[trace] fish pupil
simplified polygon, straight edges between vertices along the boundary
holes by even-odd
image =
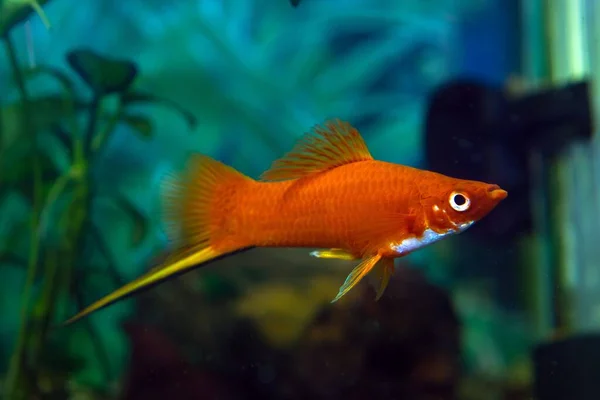
[[[465,204],[467,200],[466,199],[462,194],[456,194],[454,197],[454,201],[456,205],[461,206]]]

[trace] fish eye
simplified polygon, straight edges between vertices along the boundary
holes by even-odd
[[[449,197],[449,202],[452,208],[458,212],[462,212],[468,210],[470,206],[470,199],[465,194],[458,192],[452,192]]]

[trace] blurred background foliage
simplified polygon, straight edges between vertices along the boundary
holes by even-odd
[[[330,362],[346,366],[348,375],[371,376],[354,361],[382,351],[372,344],[393,335],[407,338],[406,349],[425,332],[439,331],[454,355],[453,338],[462,342],[466,372],[462,379],[465,398],[476,398],[483,391],[526,387],[528,332],[519,312],[499,305],[492,295],[493,281],[455,278],[451,241],[414,255],[400,267],[415,290],[383,300],[382,310],[375,311],[369,287],[335,308],[327,304],[351,266],[343,262],[315,262],[302,250],[259,250],[224,260],[103,311],[70,328],[54,326],[91,301],[147,270],[168,250],[160,222],[158,184],[165,172],[182,167],[191,151],[201,151],[256,177],[313,125],[332,117],[347,119],[360,128],[376,158],[417,166],[423,165],[423,116],[429,92],[453,75],[468,73],[501,82],[507,78],[516,52],[505,39],[510,11],[493,0],[311,0],[304,0],[295,7],[286,0],[217,0],[40,1],[45,17],[35,16],[31,0],[0,1],[0,32],[4,49],[0,61],[0,316],[0,364],[2,391],[14,398],[73,398],[77,392],[93,398],[148,398],[149,378],[138,379],[144,368],[159,363],[153,380],[169,382],[152,394],[173,395],[172,389],[221,394],[205,398],[236,398],[222,381],[234,378],[256,392],[282,399],[302,386],[315,387],[311,398],[328,398],[327,393],[349,385],[309,368],[327,353],[314,350],[325,341],[334,343]],[[364,332],[364,318],[374,318],[382,324],[415,314],[414,321],[377,334]],[[180,372],[170,379],[166,367],[195,377],[188,390]],[[410,271],[421,267],[429,281],[451,290],[449,295]],[[425,356],[424,370],[433,371],[432,361]],[[394,294],[406,289],[399,277]],[[424,307],[420,312],[406,305],[416,302]],[[462,335],[453,331],[461,320]]]

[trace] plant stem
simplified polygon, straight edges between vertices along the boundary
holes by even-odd
[[[126,283],[120,275],[118,271],[117,264],[114,257],[111,252],[99,229],[92,223],[90,226],[90,232],[99,250],[103,255],[108,265],[108,269],[111,276],[115,282],[118,286],[122,286]]]
[[[105,125],[103,130],[96,135],[93,139],[91,145],[91,150],[96,151],[100,150],[107,142],[122,116],[123,112],[123,104],[121,103],[118,108],[117,111],[109,120]]]
[[[45,262],[43,271],[44,277],[42,292],[33,311],[33,318],[37,327],[41,327],[30,334],[27,339],[28,358],[36,360],[40,355],[42,351],[48,327],[55,303],[55,299],[58,291],[57,283],[60,273],[59,264],[60,254],[56,251],[52,251],[44,253]]]
[[[37,231],[38,233],[38,238],[42,238],[45,233],[48,223],[49,215],[54,205],[66,189],[68,184],[76,177],[76,171],[72,166],[68,171],[60,176],[53,184],[49,190],[43,206],[40,213],[40,218]]]
[[[43,9],[40,5],[36,0],[32,0],[31,2],[31,6],[36,13],[38,14],[47,30],[51,28],[51,24]]]
[[[19,90],[23,104],[23,111],[21,117],[21,122],[26,134],[32,138],[33,164],[33,193],[31,219],[31,241],[25,286],[23,290],[19,330],[14,351],[11,357],[5,385],[4,394],[7,399],[17,399],[17,389],[22,369],[27,334],[28,314],[31,292],[37,271],[39,252],[39,243],[37,239],[37,229],[42,199],[41,185],[42,179],[37,134],[31,130],[30,120],[31,112],[31,105],[24,78],[19,65],[14,45],[7,33],[3,40],[15,81]]]
[[[104,375],[104,379],[108,382],[112,379],[111,366],[110,359],[104,346],[101,340],[89,319],[85,319],[82,321],[93,345],[94,350],[99,361],[100,366]],[[73,292],[77,303],[78,309],[83,309],[86,305],[83,300],[83,296],[81,292],[77,287],[73,287]]]
[[[84,133],[84,150],[89,159],[92,152],[92,145],[93,141],[99,114],[100,108],[101,97],[95,94],[91,102],[89,110],[89,117],[87,126]]]

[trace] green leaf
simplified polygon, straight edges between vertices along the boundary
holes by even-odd
[[[142,137],[146,139],[151,138],[153,131],[153,126],[151,121],[146,117],[142,115],[127,114],[121,117],[120,121],[139,133]]]
[[[146,216],[139,210],[137,208],[130,200],[125,197],[121,195],[117,195],[115,198],[116,203],[131,217],[133,223],[132,242],[132,246],[137,246],[141,244],[147,235],[148,229],[148,222]]]
[[[3,240],[3,245],[0,249],[0,265],[10,265],[25,268],[27,267],[27,259],[18,254],[17,253],[17,242],[20,238],[23,230],[15,229],[14,228],[10,230],[8,235]]]
[[[57,80],[61,85],[64,90],[74,99],[76,98],[76,94],[73,83],[72,79],[65,73],[55,68],[48,66],[38,65],[38,66],[24,70],[23,72],[24,78],[29,79],[35,77],[39,75],[47,75]]]
[[[27,20],[33,12],[36,12],[40,17],[47,28],[49,28],[50,24],[46,15],[41,7],[42,6],[49,2],[49,0],[4,0],[0,2],[0,37],[4,37],[17,25],[22,22]]]
[[[32,111],[31,115],[27,116],[30,129],[36,132],[48,130],[60,123],[73,116],[75,112],[85,107],[85,103],[73,99],[69,96],[59,95],[50,95],[42,97],[36,98],[30,101],[30,106]],[[22,116],[25,111],[25,105],[21,102],[16,102],[0,108],[0,121],[2,125],[0,129],[2,133],[2,145],[5,150],[9,149],[12,144],[18,141],[29,141],[29,138],[23,136],[27,131]]]
[[[24,75],[25,79],[30,79],[40,75],[46,75],[55,79],[61,86],[65,93],[61,101],[61,108],[66,111],[64,117],[74,117],[76,113],[87,108],[87,105],[81,100],[79,100],[72,80],[67,74],[55,68],[47,66],[36,66],[36,67],[25,70]],[[64,145],[66,149],[72,149],[72,139],[70,135],[75,135],[77,130],[77,121],[73,118],[69,126],[70,134],[66,131],[60,125],[56,124],[52,127],[52,132],[60,141]]]
[[[73,151],[73,141],[71,137],[68,132],[67,132],[60,126],[54,126],[51,131],[63,147],[69,151]]]
[[[29,228],[30,228],[28,224],[20,222],[13,222],[0,238],[0,265],[9,265],[19,267],[24,269],[27,268],[27,258],[20,254],[19,253],[20,248],[19,243],[25,235],[26,236],[30,235]],[[4,213],[8,212],[5,208]]]
[[[0,265],[6,264],[11,265],[18,266],[24,268],[28,267],[27,266],[27,261],[21,257],[15,254],[14,254],[8,250],[4,250],[6,251],[0,251]]]
[[[139,91],[127,91],[120,96],[123,106],[141,104],[161,104],[169,107],[180,113],[187,123],[190,129],[194,129],[197,124],[197,119],[193,114],[176,103],[170,100],[162,98],[153,94]]]
[[[40,355],[39,363],[44,372],[55,374],[64,374],[65,379],[69,377],[69,375],[82,369],[85,367],[85,362],[79,355],[71,354],[67,351],[69,347],[69,342],[73,337],[73,330],[59,335],[49,335],[47,344],[43,349]]]
[[[132,62],[124,60],[112,59],[88,49],[83,48],[69,52],[67,55],[67,61],[71,67],[94,92],[97,96],[101,96],[126,91],[132,84],[138,72],[137,66]]]
[[[61,123],[72,117],[76,111],[86,106],[77,100],[73,105],[73,100],[67,96],[52,95],[31,100],[31,107],[33,111],[28,117],[29,126],[25,126],[23,118],[24,106],[21,102],[10,104],[0,108],[0,132],[2,137],[0,151],[0,174],[2,183],[8,178],[12,181],[31,178],[29,174],[32,160],[31,155],[33,142],[28,133],[33,132],[48,132],[52,134],[64,145],[66,150],[70,149],[72,144],[71,138],[68,133],[61,129]],[[52,150],[39,146],[43,150]]]
[[[37,131],[46,130],[63,121],[67,118],[72,117],[75,112],[85,107],[84,103],[74,99],[69,96],[61,95],[51,95],[33,99],[30,104],[31,110],[33,114],[29,116],[31,122],[31,128]],[[18,107],[22,110],[23,105],[20,102]]]
[[[0,160],[0,172],[2,175],[2,185],[8,190],[15,190],[23,195],[30,201],[33,197],[33,153],[27,152],[19,156],[16,156],[17,160],[14,160],[11,156],[10,160]],[[49,156],[42,152],[40,158],[40,162],[42,173],[42,182],[52,182],[60,176],[61,172],[58,167]]]

